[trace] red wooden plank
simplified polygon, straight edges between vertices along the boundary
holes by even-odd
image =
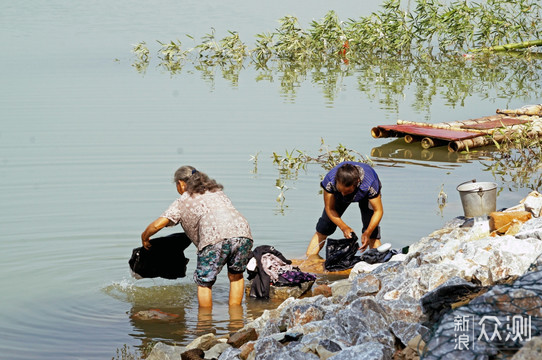
[[[430,127],[404,124],[401,125],[379,125],[378,127],[386,130],[393,131],[406,134],[452,141],[467,139],[483,135],[477,132],[462,131],[434,128]]]
[[[463,125],[462,128],[469,129],[485,130],[489,129],[493,129],[505,126],[509,126],[527,123],[529,120],[516,119],[512,118],[502,118],[504,119],[494,120],[477,124],[469,125]]]

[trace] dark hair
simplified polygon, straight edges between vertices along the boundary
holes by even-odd
[[[346,163],[339,167],[336,173],[335,179],[336,183],[339,183],[346,187],[357,186],[359,182],[363,179],[364,175],[364,171],[361,167],[351,164]]]
[[[175,172],[174,177],[174,183],[178,183],[178,181],[183,181],[187,184],[187,189],[186,191],[190,194],[202,194],[207,191],[214,192],[224,189],[222,185],[217,183],[214,179],[209,178],[208,175],[197,170],[191,166],[182,166]]]

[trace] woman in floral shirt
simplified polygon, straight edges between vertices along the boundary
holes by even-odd
[[[223,186],[191,166],[184,166],[175,171],[174,180],[177,190],[180,195],[161,216],[150,224],[141,235],[143,246],[148,249],[151,245],[149,241],[150,237],[166,226],[181,224],[185,232],[197,248],[197,265],[194,275],[194,279],[198,286],[198,299],[200,307],[212,307],[212,286],[223,266],[227,265],[230,284],[229,305],[241,305],[244,292],[244,282],[243,273],[248,262],[253,242],[249,225],[247,221],[235,208],[228,197],[223,192]]]

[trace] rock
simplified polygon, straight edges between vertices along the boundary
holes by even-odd
[[[534,218],[523,224],[518,232],[514,236],[519,239],[526,239],[531,238],[535,239],[542,240],[542,218]]]
[[[199,337],[195,339],[189,344],[186,347],[188,350],[198,348],[204,350],[202,351],[206,351],[208,350],[215,345],[219,343],[219,342],[216,337],[213,333],[209,333]]]
[[[530,317],[534,336],[542,332],[542,255],[542,218],[534,218],[520,225],[516,235],[489,236],[489,220],[483,221],[459,217],[448,222],[445,226],[410,246],[410,252],[400,260],[379,264],[368,272],[362,271],[352,274],[349,278],[330,283],[331,297],[321,294],[312,297],[288,298],[276,309],[264,311],[260,317],[249,323],[240,331],[229,338],[232,343],[238,337],[240,348],[228,347],[220,355],[219,360],[292,359],[377,359],[418,360],[426,339],[427,344],[423,359],[470,359],[503,357],[499,343],[481,340],[476,342],[476,352],[453,348],[458,346],[457,328],[461,324],[458,319],[468,319],[471,330],[480,331],[480,320],[483,316],[496,318],[503,324],[519,317]],[[520,349],[526,341],[506,340],[502,344]],[[435,307],[435,299],[442,303]],[[431,333],[426,326],[431,325]]]
[[[328,297],[332,296],[332,290],[330,286],[326,284],[322,284],[320,285],[319,285],[313,289],[312,290],[312,294],[313,296],[322,295],[326,297]]]
[[[381,283],[377,276],[370,274],[365,276],[357,278],[354,282],[352,287],[352,291],[356,291],[355,292],[357,296],[361,297],[369,295],[373,295],[379,292],[381,288]]]
[[[301,350],[307,353],[309,352],[315,354],[320,360],[324,360],[328,359],[336,354],[338,352],[332,352],[330,351],[325,347],[320,344],[316,343],[309,343],[311,344],[304,345],[303,350]],[[340,351],[340,348],[336,351]]]
[[[241,330],[235,333],[228,339],[227,344],[231,345],[233,347],[238,348],[249,341],[257,340],[258,336],[255,329],[253,328],[249,328],[245,330]]]
[[[219,342],[205,352],[205,359],[218,359],[221,354],[232,346],[226,343]]]
[[[423,336],[429,333],[429,329],[426,327],[418,323],[413,323],[402,321],[395,321],[390,324],[390,329],[393,334],[400,340],[402,345],[406,347],[410,344],[413,340],[418,339],[417,344]]]
[[[308,281],[302,283],[298,286],[271,286],[270,293],[270,299],[279,299],[283,300],[289,298],[289,297],[298,298],[307,293],[311,288],[315,281]]]
[[[186,351],[186,347],[173,346],[167,345],[163,343],[159,342],[154,345],[152,350],[146,359],[149,360],[171,360],[176,359],[174,360],[180,359],[182,353]]]
[[[258,360],[274,360],[278,359],[279,355],[283,349],[283,345],[276,340],[271,338],[263,338],[255,344],[254,350],[258,355]]]
[[[516,223],[522,224],[531,219],[532,215],[529,211],[516,211],[514,212],[493,212],[489,214],[490,218],[489,222],[490,230],[502,234],[506,233],[510,226]]]
[[[345,296],[350,290],[352,285],[352,281],[348,279],[344,279],[342,280],[336,281],[336,282],[330,285],[332,292],[333,299],[334,298],[341,298]]]
[[[435,326],[432,335],[427,343],[425,359],[439,359],[444,355],[450,358],[476,359],[483,354],[489,358],[497,356],[502,350],[517,349],[521,347],[530,333],[539,333],[542,329],[542,268],[537,267],[532,271],[528,272],[509,285],[497,285],[487,292],[473,300],[467,305],[454,310],[444,315]],[[462,334],[469,340],[470,348],[457,348],[457,337]],[[468,332],[463,333],[457,329],[458,319],[462,322],[466,320]],[[486,324],[485,337],[482,330]],[[517,321],[521,321],[521,329]],[[517,328],[514,333],[514,323]],[[472,332],[474,337],[469,337]],[[501,339],[497,340],[497,334]],[[475,346],[472,346],[476,338]]]
[[[132,315],[132,318],[139,320],[151,320],[168,321],[172,321],[181,320],[178,314],[167,313],[162,311],[158,309],[151,309],[147,310],[143,310],[136,313]]]
[[[247,360],[250,354],[253,352],[254,348],[254,342],[247,342],[240,347],[241,352],[240,352],[239,356],[241,359],[242,360]]]
[[[326,270],[324,264],[326,260],[318,255],[312,255],[305,259],[291,259],[293,266],[297,266],[301,271],[316,274],[324,274],[342,276],[349,276],[351,269],[348,269],[340,271],[335,271],[331,272]]]
[[[384,360],[391,359],[392,354],[391,350],[380,343],[376,342],[369,342],[350,347],[327,359],[330,360],[350,360],[354,359],[359,360]]]
[[[239,348],[229,347],[222,353],[218,359],[219,360],[239,360],[239,356],[240,352]]]
[[[382,265],[381,263],[370,264],[363,261],[359,261],[361,262],[356,263],[352,269],[350,273],[349,278],[351,281],[355,278],[360,274],[365,274],[370,273],[374,270]]]
[[[324,310],[320,307],[316,305],[312,304],[301,304],[293,306],[287,310],[288,316],[287,315],[286,325],[288,329],[314,321],[318,321],[323,319],[325,314]]]
[[[542,209],[542,194],[538,193],[537,191],[533,191],[522,201],[524,206],[525,210],[530,212],[534,215],[533,216],[537,218],[540,217]]]
[[[276,286],[272,285],[270,286],[269,299],[276,300],[283,300],[287,299],[291,297],[295,298],[299,298],[305,294],[313,287],[314,281],[307,281],[302,283],[297,286]],[[245,293],[247,297],[250,296],[250,290],[252,282],[248,281],[245,287]]]
[[[382,263],[369,264],[369,263],[362,261],[355,264],[350,273],[349,278],[351,281],[360,274],[370,273],[384,265],[392,263],[401,262],[408,258],[407,254],[400,253],[392,256],[388,262]]]
[[[542,359],[542,337],[538,336],[533,338],[524,345],[510,360],[527,360]]]
[[[204,358],[205,354],[203,350],[199,349],[191,349],[181,353],[181,360],[204,360]]]

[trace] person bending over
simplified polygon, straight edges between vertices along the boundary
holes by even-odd
[[[361,250],[380,246],[380,229],[379,225],[383,215],[383,207],[381,199],[381,183],[376,173],[372,167],[363,163],[348,161],[339,164],[329,171],[320,184],[324,191],[324,210],[316,225],[316,232],[313,236],[306,251],[307,256],[319,254],[328,236],[334,233],[338,225],[345,238],[351,238],[354,232],[352,228],[343,221],[341,217],[349,205],[356,201],[359,205],[363,226],[361,240]]]
[[[242,302],[244,291],[244,281],[243,274],[249,259],[253,242],[250,227],[247,221],[240,212],[236,210],[229,198],[223,192],[223,186],[191,166],[182,166],[174,173],[174,181],[178,192],[181,196],[170,205],[161,216],[146,227],[141,236],[143,247],[150,249],[150,237],[166,226],[181,225],[187,235],[197,248],[197,265],[194,274],[194,280],[198,286],[198,301],[200,307],[212,307],[212,287],[223,266],[227,265],[230,286],[229,305],[238,305]]]

